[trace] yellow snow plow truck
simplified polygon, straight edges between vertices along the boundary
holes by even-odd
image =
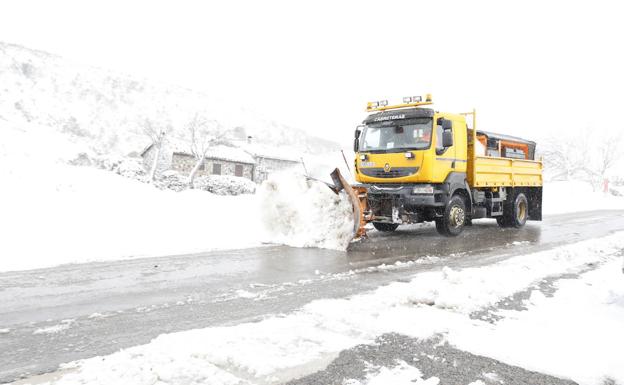
[[[344,189],[353,205],[355,223],[354,238],[366,236],[365,225],[371,222],[378,231],[393,232],[399,225],[435,221],[437,232],[446,236],[456,236],[475,218],[495,218],[501,227],[523,227],[526,220],[542,220],[542,162],[535,159],[535,142],[515,137],[477,130],[475,111],[459,114],[440,112],[428,107],[432,104],[431,95],[424,97],[406,97],[401,104],[391,105],[386,101],[368,103],[367,110],[370,114],[356,130],[354,142],[355,162],[355,178],[358,184],[350,185],[337,169],[331,174],[336,194]],[[467,126],[466,116],[472,116],[471,128]]]

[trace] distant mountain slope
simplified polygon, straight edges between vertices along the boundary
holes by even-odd
[[[318,153],[339,149],[337,143],[311,136],[302,130],[286,126],[240,106],[229,104],[214,97],[181,87],[155,83],[101,69],[77,65],[58,56],[15,45],[0,42],[0,120],[17,123],[28,122],[46,126],[85,140],[99,153],[123,155],[140,151],[149,140],[143,133],[142,128],[146,119],[151,119],[171,128],[175,136],[184,135],[184,125],[199,111],[204,111],[209,118],[216,120],[226,128],[235,130],[240,140],[252,135],[254,142],[276,146],[288,146],[303,152]]]

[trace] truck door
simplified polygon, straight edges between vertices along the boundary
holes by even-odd
[[[453,145],[448,147],[444,147],[443,142],[443,138],[444,130],[438,119],[434,120],[436,133],[435,138],[435,150],[436,160],[433,175],[433,182],[438,183],[443,183],[449,173],[454,171],[457,166],[456,157],[456,132],[455,127],[451,128],[453,132]]]

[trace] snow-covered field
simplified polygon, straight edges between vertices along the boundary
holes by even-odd
[[[543,190],[543,209],[544,215],[550,215],[574,212],[597,210],[624,209],[624,198],[594,190],[590,183],[581,181],[554,181],[545,183]]]
[[[342,350],[364,343],[371,343],[381,334],[395,332],[418,338],[426,338],[440,334],[451,344],[464,350],[560,377],[569,378],[583,385],[601,385],[605,377],[624,382],[624,372],[619,351],[624,342],[621,326],[624,321],[624,281],[621,274],[624,232],[606,237],[512,258],[492,265],[458,270],[448,269],[417,274],[408,282],[397,282],[368,293],[342,299],[326,299],[313,301],[294,313],[270,317],[261,321],[226,327],[214,327],[161,335],[148,344],[123,350],[108,356],[89,359],[65,365],[68,370],[55,384],[180,384],[199,383],[222,384],[272,384],[303,375],[322,367]],[[469,317],[476,311],[485,309],[514,294],[528,289],[534,292],[526,302],[527,311],[497,310],[495,314],[503,316],[503,320],[493,323]],[[371,375],[367,383],[376,384],[386,379],[420,380],[418,367],[398,363],[396,368],[381,368]],[[544,278],[564,273],[581,273],[580,279],[565,279],[557,282],[558,291],[548,299],[536,289]],[[599,268],[588,273],[582,273],[589,264],[597,264]],[[437,384],[436,379],[428,378],[422,383]]]
[[[223,196],[195,190],[176,192],[159,190],[147,184],[95,168],[72,166],[65,163],[85,149],[83,143],[40,126],[7,124],[0,121],[0,179],[6,188],[0,189],[0,230],[4,236],[0,246],[0,271],[30,269],[70,263],[121,259],[135,257],[158,256],[257,246],[270,242],[291,244],[297,246],[317,246],[344,249],[348,241],[347,232],[352,226],[347,202],[334,194],[320,183],[308,182],[300,175],[273,181],[260,188],[257,195]]]
[[[44,267],[63,263],[125,258],[129,257],[186,253],[223,248],[254,246],[260,244],[257,232],[250,232],[242,236],[233,231],[241,225],[236,214],[258,211],[252,196],[226,197],[198,191],[186,191],[179,193],[158,190],[151,186],[108,172],[87,167],[76,167],[65,164],[61,154],[75,154],[79,148],[59,135],[29,127],[22,129],[4,125],[0,131],[0,179],[5,187],[0,192],[0,204],[3,208],[0,223],[4,236],[0,246],[0,270],[12,270]],[[260,224],[256,216],[246,214],[246,222],[250,229]]]

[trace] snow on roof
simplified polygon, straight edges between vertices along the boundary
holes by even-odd
[[[242,149],[237,147],[220,144],[212,147],[207,151],[206,156],[207,159],[217,159],[227,161],[249,164],[254,164],[256,163],[252,155]],[[162,148],[170,153],[184,154],[191,156],[192,154],[190,147],[190,143],[176,138],[167,138],[165,143]],[[154,145],[150,143],[141,154],[142,155]]]
[[[250,154],[239,148],[222,145],[216,145],[218,146],[211,147],[206,154],[206,158],[211,159],[217,159],[241,163],[252,164],[256,163],[254,159]]]
[[[300,162],[302,154],[300,151],[288,146],[276,147],[264,144],[254,143],[239,143],[239,147],[248,153],[256,157],[274,159],[295,162]]]

